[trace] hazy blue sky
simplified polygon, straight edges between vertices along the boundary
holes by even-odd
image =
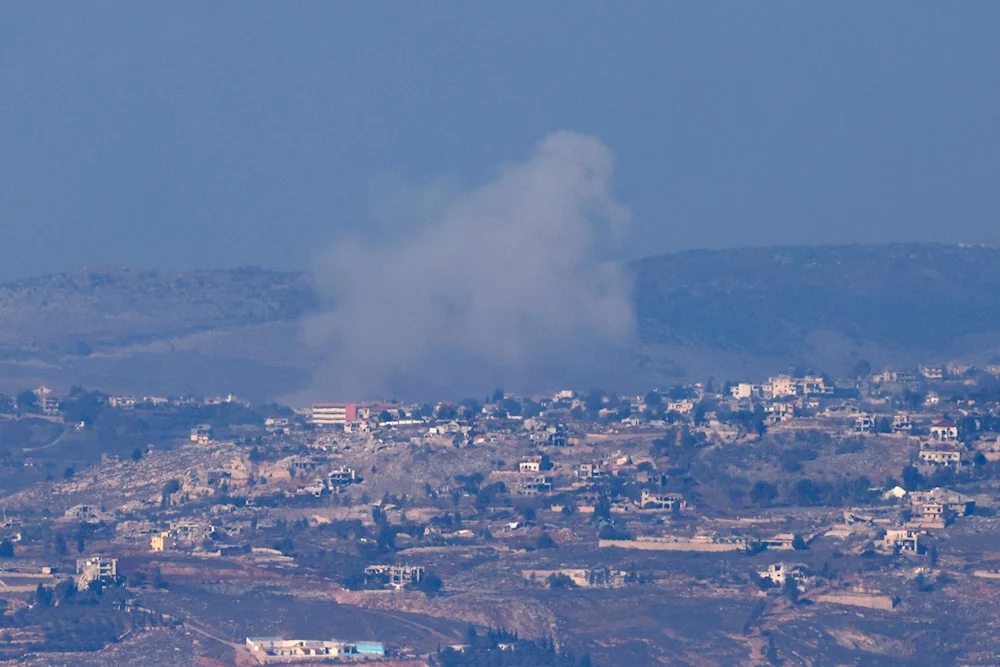
[[[500,164],[522,160],[549,132],[571,130],[596,137],[615,153],[614,197],[632,210],[631,256],[696,247],[897,240],[1000,241],[1000,2],[541,2],[142,3],[144,2],[0,3],[0,279],[99,264],[176,268],[246,265],[305,268],[314,250],[363,225],[372,206],[373,184],[392,178],[419,185],[447,173],[466,186],[491,179]]]

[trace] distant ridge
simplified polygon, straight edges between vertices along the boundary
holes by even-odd
[[[895,244],[800,247],[779,247],[685,252],[649,258],[633,263],[636,274],[636,303],[642,340],[650,344],[695,345],[755,356],[777,357],[791,363],[831,363],[836,355],[850,357],[865,353],[906,362],[956,356],[992,354],[1000,336],[1000,250],[991,247],[924,244]]]
[[[843,374],[863,358],[878,366],[959,359],[986,361],[1000,355],[1000,249],[982,246],[895,244],[804,247],[780,247],[680,252],[634,261],[637,342],[617,361],[607,386],[624,390],[681,379],[756,377],[797,366]],[[77,383],[110,388],[172,392],[240,391],[249,397],[265,398],[300,389],[316,367],[316,355],[303,341],[301,319],[318,309],[320,300],[310,275],[249,268],[184,272],[146,271],[116,268],[92,268],[0,284],[0,392],[40,381],[55,385]]]

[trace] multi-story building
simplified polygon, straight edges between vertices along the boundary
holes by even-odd
[[[321,426],[343,425],[345,423],[357,421],[358,417],[358,406],[354,403],[317,403],[312,405],[311,411],[310,420],[314,425]]]
[[[76,584],[79,590],[86,590],[92,581],[113,581],[117,576],[117,568],[118,560],[115,558],[108,558],[100,556],[96,556],[88,558],[76,560]]]

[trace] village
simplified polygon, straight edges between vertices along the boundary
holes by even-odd
[[[1000,550],[995,549],[997,488],[1000,483],[1000,367],[960,364],[879,371],[862,362],[851,379],[797,371],[756,383],[708,381],[622,396],[595,389],[523,397],[498,389],[484,398],[429,404],[388,401],[255,406],[236,397],[138,397],[74,388],[62,395],[45,388],[0,398],[4,493],[0,551],[0,652],[11,659],[51,645],[66,651],[93,651],[170,631],[196,635],[198,653],[241,664],[308,661],[438,664],[471,649],[470,631],[500,628],[512,634],[493,648],[516,651],[544,641],[607,665],[609,652],[639,651],[648,628],[640,618],[621,628],[620,646],[607,646],[587,634],[574,601],[600,598],[610,611],[619,603],[654,605],[665,596],[689,597],[737,608],[724,650],[762,660],[775,649],[776,628],[805,615],[851,610],[869,614],[918,615],[934,594],[1000,596]],[[238,607],[249,595],[282,613],[258,614]],[[966,652],[978,651],[972,630]]]

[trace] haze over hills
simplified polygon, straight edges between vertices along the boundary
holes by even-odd
[[[594,366],[593,376],[609,388],[628,391],[683,377],[718,378],[756,377],[797,366],[843,374],[862,358],[878,364],[908,364],[956,358],[985,362],[1000,350],[1000,250],[980,246],[892,245],[770,248],[682,252],[634,262],[637,332],[628,347]],[[321,309],[321,300],[307,275],[246,269],[183,273],[89,269],[0,285],[0,390],[13,391],[36,382],[60,386],[74,383],[120,391],[197,392],[236,392],[255,399],[273,398],[306,388],[323,353],[304,342],[303,320]]]

